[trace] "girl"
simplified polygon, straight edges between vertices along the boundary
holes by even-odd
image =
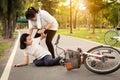
[[[39,46],[40,37],[38,38],[31,39],[31,36],[27,33],[25,33],[21,35],[20,40],[20,47],[21,49],[25,49],[25,51],[24,56],[25,54],[24,62],[20,64],[16,64],[15,67],[18,67],[28,65],[29,61],[29,55],[31,55],[35,57],[37,59],[34,60],[34,64],[37,66],[51,66],[59,64],[59,62],[61,59],[61,57],[58,57],[53,59],[51,54],[48,50],[44,49],[40,44]]]
[[[37,26],[37,30],[38,29],[36,33],[35,38],[40,36],[43,37],[45,36],[44,34],[46,34],[46,43],[47,46],[49,51],[51,52],[53,58],[55,58],[53,45],[52,42],[53,38],[55,34],[58,29],[58,23],[54,17],[47,12],[43,10],[37,11],[39,10],[37,10],[33,7],[32,7],[28,8],[28,9],[25,14],[25,15],[28,20],[29,28],[29,32],[27,32],[31,35],[35,26]]]

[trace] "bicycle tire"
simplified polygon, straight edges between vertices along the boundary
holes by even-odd
[[[97,55],[99,51],[100,52],[104,55],[110,55],[110,54],[114,56],[116,58],[114,59],[108,59],[107,61],[107,57],[105,62],[100,61],[102,62],[98,62],[94,60],[90,60],[90,56],[87,56],[85,59],[85,63],[84,61],[85,66],[89,71],[99,74],[107,74],[112,73],[116,71],[120,68],[120,51],[119,51],[116,49],[112,47],[104,46],[99,46],[95,47],[89,50],[88,53],[96,54],[97,52]],[[91,62],[94,61],[93,63]]]
[[[105,44],[112,46],[116,44],[118,42],[117,39],[113,38],[115,36],[119,36],[119,35],[116,31],[112,30],[110,30],[106,32],[104,36],[104,40]]]

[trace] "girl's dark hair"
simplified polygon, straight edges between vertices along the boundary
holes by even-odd
[[[29,7],[25,13],[26,19],[34,18],[36,13],[38,13],[39,10],[38,10],[33,7]]]
[[[27,46],[25,43],[26,40],[29,35],[28,33],[25,33],[21,35],[20,40],[20,49],[25,49]]]

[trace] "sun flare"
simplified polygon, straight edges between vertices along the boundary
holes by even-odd
[[[66,6],[70,5],[70,0],[65,0],[67,1],[63,4]]]
[[[78,4],[78,8],[81,10],[85,10],[86,9],[85,5],[81,2],[79,0]],[[62,4],[65,6],[69,6],[70,4],[70,0],[65,0],[67,1]],[[72,3],[74,3],[74,0],[72,0]]]
[[[85,10],[86,8],[83,3],[79,3],[79,9],[81,10]]]

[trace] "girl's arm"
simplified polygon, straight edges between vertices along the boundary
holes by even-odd
[[[29,64],[29,56],[25,56],[24,59],[23,63],[13,65],[15,66],[13,67],[18,67],[25,66]]]
[[[29,33],[31,37],[33,30],[33,28],[31,28],[30,30],[29,28],[28,35]]]

